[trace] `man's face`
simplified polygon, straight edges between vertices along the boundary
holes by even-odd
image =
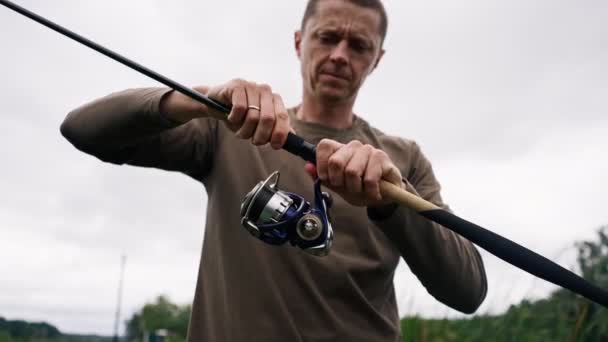
[[[383,53],[381,48],[382,38],[380,34],[380,14],[372,9],[357,6],[342,0],[325,0],[319,2],[316,13],[308,19],[303,32],[298,31],[295,35],[296,50],[301,63],[301,71],[304,82],[305,91],[325,102],[336,102],[353,101],[360,87],[379,61]]]

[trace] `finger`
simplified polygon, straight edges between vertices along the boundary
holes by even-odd
[[[241,126],[246,115],[247,111],[247,96],[245,88],[239,86],[232,90],[232,108],[230,113],[227,118],[228,125],[233,131],[237,131]]]
[[[314,181],[317,177],[317,172],[316,168],[314,164],[310,162],[306,162],[305,165],[305,171]]]
[[[326,181],[328,178],[328,164],[329,158],[334,152],[344,145],[333,140],[327,139],[322,139],[318,144],[316,150],[316,162],[317,172],[319,177],[322,181]]]
[[[256,109],[249,107],[251,106],[260,107],[260,95],[257,88],[257,85],[253,83],[246,83],[245,88],[247,99],[247,106],[246,115],[243,123],[236,135],[243,139],[248,139],[252,137],[255,131],[259,121],[260,115],[260,111]]]
[[[275,111],[273,97],[270,86],[264,85],[258,87],[260,96],[260,114],[259,121],[255,129],[252,140],[252,143],[256,145],[263,145],[269,142],[275,123]]]
[[[369,159],[373,149],[370,145],[365,145],[358,148],[353,156],[348,163],[345,170],[345,182],[346,190],[352,193],[358,194],[362,192],[363,188],[363,176],[366,170]]]
[[[383,166],[386,162],[391,163],[387,155],[382,151],[376,149],[372,151],[364,176],[363,185],[364,183],[364,191],[367,198],[378,201],[382,199],[379,188],[379,183],[382,178],[383,172]]]
[[[387,181],[400,187],[404,185],[401,173],[397,167],[391,162],[390,161],[387,163],[383,164],[383,172],[382,179]]]
[[[345,170],[346,166],[349,162],[355,153],[356,149],[362,146],[360,142],[356,141],[343,146],[336,151],[329,157],[328,164],[328,175],[329,181],[331,185],[336,187],[343,188],[345,185]]]
[[[284,145],[287,138],[288,133],[291,131],[295,133],[291,127],[290,122],[289,116],[283,102],[282,98],[277,94],[273,94],[274,111],[276,116],[275,119],[275,125],[272,133],[271,140],[271,146],[276,149],[280,149]]]

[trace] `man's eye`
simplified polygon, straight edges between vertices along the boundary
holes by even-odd
[[[318,35],[319,41],[324,44],[334,44],[338,42],[339,40],[338,36],[333,34],[323,33],[322,33]]]
[[[364,52],[370,49],[370,45],[365,42],[361,40],[351,40],[349,44],[352,49],[358,52]]]

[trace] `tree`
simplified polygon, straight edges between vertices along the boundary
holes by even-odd
[[[189,319],[191,312],[191,305],[180,306],[170,301],[168,297],[161,295],[154,302],[145,304],[143,308],[138,312],[134,313],[132,317],[126,322],[127,335],[129,340],[140,341],[144,332],[153,332],[162,329],[167,329],[170,333],[169,341],[181,341],[185,340],[187,333]]]
[[[578,264],[583,278],[604,289],[608,288],[608,226],[602,226],[598,231],[598,239],[595,241],[586,241],[577,243],[578,253]],[[583,335],[587,340],[602,341],[608,341],[608,314],[606,314],[606,309],[597,304],[586,301],[580,303],[577,306],[579,313],[579,319],[577,323],[577,331],[579,335]]]
[[[6,320],[0,316],[0,342],[11,341],[22,339],[28,340],[34,338],[56,338],[61,336],[61,332],[55,327],[45,322],[33,323],[22,320]]]
[[[0,329],[0,342],[13,342],[13,341],[9,333],[6,331]]]

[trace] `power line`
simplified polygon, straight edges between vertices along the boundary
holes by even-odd
[[[113,342],[119,342],[119,331],[118,333],[120,318],[120,313],[122,297],[123,285],[124,276],[124,272],[126,261],[126,255],[123,254],[121,257],[121,267],[119,284],[118,291],[117,305],[116,308],[114,328],[114,333]]]

